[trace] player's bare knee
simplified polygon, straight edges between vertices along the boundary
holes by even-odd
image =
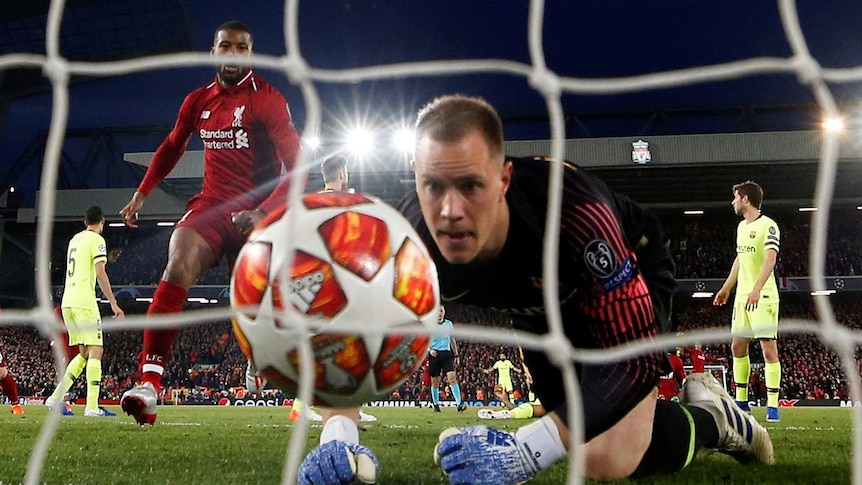
[[[731,344],[731,351],[733,356],[737,358],[741,358],[747,356],[749,347],[749,341],[744,339],[734,339]]]
[[[92,359],[101,360],[104,350],[103,346],[88,346],[85,354],[87,359]]]
[[[774,340],[762,340],[760,343],[763,354],[765,361],[769,363],[778,362],[779,359],[778,354],[777,342]]]
[[[175,285],[184,288],[189,288],[195,282],[201,271],[201,266],[190,256],[172,255],[169,259],[161,279]]]

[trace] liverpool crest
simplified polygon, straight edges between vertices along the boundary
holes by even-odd
[[[644,165],[651,161],[651,154],[649,148],[649,143],[643,140],[639,140],[632,143],[632,162]]]

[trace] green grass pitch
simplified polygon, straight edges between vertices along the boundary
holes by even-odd
[[[279,407],[235,408],[208,406],[161,406],[157,426],[141,428],[125,415],[114,418],[84,418],[82,406],[74,406],[75,416],[63,418],[45,464],[41,484],[279,484],[285,456],[293,425],[287,421],[288,409]],[[851,483],[852,411],[846,408],[783,408],[781,423],[767,423],[775,446],[777,463],[771,467],[756,465],[741,466],[727,456],[716,454],[700,454],[685,471],[675,475],[654,477],[631,483],[674,484],[750,483],[759,485],[798,483]],[[449,483],[433,463],[432,450],[440,430],[450,426],[488,424],[513,431],[525,421],[481,421],[476,416],[476,407],[460,415],[452,408],[445,408],[441,414],[418,408],[366,408],[380,421],[360,425],[361,442],[375,451],[381,462],[379,484],[444,484]],[[28,458],[47,413],[45,406],[25,406],[25,416],[14,416],[4,407],[0,422],[0,485],[23,483]],[[561,484],[566,482],[567,462],[562,462],[537,477],[531,484]],[[307,450],[318,442],[320,425],[311,427]],[[753,411],[760,420],[764,417],[762,408]]]

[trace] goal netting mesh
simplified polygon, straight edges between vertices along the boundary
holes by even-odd
[[[547,67],[542,39],[545,1],[530,1],[526,43],[529,49],[530,63],[491,59],[449,60],[371,66],[341,70],[317,69],[306,62],[300,50],[299,0],[285,3],[284,34],[287,55],[279,57],[258,54],[249,62],[254,66],[283,72],[301,91],[307,108],[303,137],[321,133],[322,111],[316,83],[354,83],[419,76],[461,76],[479,73],[492,73],[522,77],[545,99],[551,134],[551,158],[564,160],[565,115],[560,97],[566,94],[605,95],[716,82],[757,75],[795,74],[800,82],[812,91],[824,118],[837,118],[840,112],[829,84],[862,80],[862,68],[824,69],[810,53],[793,0],[778,1],[782,26],[792,54],[786,58],[761,57],[707,66],[620,78],[589,79],[560,76]],[[40,187],[41,196],[37,225],[36,268],[49,268],[60,154],[69,112],[69,82],[72,75],[118,76],[149,70],[183,66],[212,66],[219,61],[206,53],[187,53],[105,62],[71,62],[60,55],[60,28],[64,1],[53,0],[50,7],[46,29],[47,55],[11,54],[0,56],[0,71],[20,67],[42,69],[53,87],[52,115]],[[729,329],[698,330],[681,336],[668,335],[651,342],[642,342],[602,352],[575,350],[564,337],[557,295],[551,291],[557,285],[545,284],[550,331],[549,335],[519,334],[496,329],[455,328],[454,337],[475,341],[494,341],[541,350],[555,357],[563,369],[573,431],[569,465],[569,483],[582,483],[583,460],[576,444],[583,441],[581,407],[573,363],[618,360],[649,352],[692,344],[729,341]],[[812,290],[825,290],[824,269],[827,229],[838,157],[839,133],[823,131],[815,194],[816,198],[810,240],[810,274]],[[781,320],[782,333],[811,333],[839,356],[854,401],[862,397],[858,367],[854,359],[855,348],[862,344],[862,331],[853,331],[837,323],[828,298],[815,298],[817,321]],[[35,271],[37,306],[28,311],[8,311],[0,314],[0,325],[28,322],[57,341],[59,327],[54,319],[49,271]],[[555,164],[552,172],[544,258],[544,281],[557,281],[557,257],[563,164]],[[195,311],[155,319],[136,315],[111,324],[111,330],[141,329],[146,326],[164,328],[229,318],[229,309]],[[60,413],[51,413],[41,431],[27,469],[25,484],[39,484],[45,456],[58,427]],[[283,483],[294,483],[307,435],[307,421],[295,428],[284,465]],[[862,407],[853,408],[853,484],[862,485],[862,425]],[[298,179],[306,178],[311,156],[303,153],[296,167]],[[303,342],[302,374],[311,375],[308,341]],[[311,379],[302,379],[300,397],[310,397]],[[62,346],[53,346],[58,370],[62,369]],[[302,189],[297,183],[288,200],[299,201]]]

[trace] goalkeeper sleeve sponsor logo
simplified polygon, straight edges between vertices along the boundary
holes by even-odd
[[[602,285],[608,293],[620,287],[634,276],[634,265],[631,258],[626,258],[620,266],[614,270],[612,274],[602,280]]]

